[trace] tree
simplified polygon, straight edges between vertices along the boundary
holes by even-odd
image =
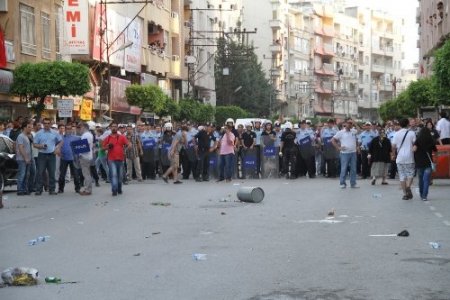
[[[434,52],[434,58],[433,67],[435,84],[435,88],[438,100],[436,102],[437,105],[449,105],[450,103],[450,48],[450,40],[447,40],[443,46]]]
[[[155,111],[156,114],[161,117],[165,117],[170,116],[175,120],[179,120],[180,111],[180,107],[177,102],[176,102],[172,99],[166,95],[162,109]]]
[[[137,106],[141,108],[143,113],[145,111],[153,112],[159,115],[158,112],[163,110],[165,105],[167,104],[166,96],[162,90],[158,86],[150,84],[144,85],[133,84],[127,87],[125,91],[126,97],[129,105]]]
[[[199,124],[203,124],[208,123],[213,121],[215,113],[215,108],[209,104],[201,104],[195,121]]]
[[[218,40],[218,48],[215,60],[215,72],[217,103],[219,105],[236,105],[259,117],[269,116],[270,96],[272,88],[265,76],[261,63],[259,62],[252,46],[246,45],[236,41],[222,38]],[[223,70],[229,69],[229,75],[224,75]]]
[[[26,63],[19,65],[14,71],[14,81],[11,90],[12,93],[19,96],[28,103],[30,103],[38,118],[40,118],[41,113],[45,109],[44,102],[46,97],[54,95],[63,96],[79,96],[84,94],[90,90],[89,73],[88,67],[79,63],[72,63],[61,61],[53,61],[55,62]]]
[[[246,111],[241,108],[237,106],[217,106],[215,110],[215,118],[216,124],[225,124],[226,119],[231,118],[235,120],[239,118],[244,118],[248,117],[248,113]]]
[[[407,88],[407,94],[409,101],[411,101],[414,106],[417,113],[418,113],[420,108],[426,106],[434,106],[436,102],[436,96],[434,86],[432,79],[428,78],[424,78],[410,83]]]

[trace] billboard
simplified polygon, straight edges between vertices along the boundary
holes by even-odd
[[[88,16],[88,0],[64,0],[63,17],[63,43],[61,51],[64,54],[89,54],[89,32],[88,23],[89,25]]]

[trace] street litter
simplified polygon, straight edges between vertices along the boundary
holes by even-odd
[[[39,236],[38,238],[34,239],[28,241],[28,245],[31,246],[37,245],[40,242],[45,242],[49,240],[50,238],[50,236]]]
[[[322,223],[331,224],[340,223],[344,222],[340,220],[324,219],[322,220],[309,220],[299,221],[295,221],[295,223],[300,223],[298,224],[307,223]]]
[[[221,215],[226,215],[226,213],[225,212],[221,212]]]
[[[132,256],[140,256],[141,254],[142,253],[137,253]]]
[[[339,215],[338,218],[347,218],[350,216],[346,215]]]
[[[170,206],[171,204],[172,203],[164,202],[152,202],[151,205],[156,206]]]
[[[434,249],[439,249],[441,247],[440,243],[436,242],[429,242],[429,245]]]
[[[258,203],[262,201],[265,195],[265,194],[262,188],[258,187],[240,187],[237,193],[237,198],[241,201],[245,202]]]
[[[152,235],[157,235],[161,233],[162,232],[152,232]]]
[[[196,253],[195,252],[192,256],[195,261],[203,261],[207,260],[207,254]]]
[[[335,209],[333,208],[332,210],[328,212],[328,216],[334,216],[335,214]]]
[[[397,237],[395,236],[407,237],[409,236],[409,232],[406,230],[401,231],[400,233],[396,234],[380,234],[370,235],[368,236],[375,237]]]
[[[372,198],[382,198],[382,194],[380,193],[373,193],[372,196]]]
[[[46,277],[45,280],[46,283],[50,284],[54,283],[55,284],[61,285],[59,284],[75,284],[79,282],[75,281],[62,281],[62,279],[57,277]]]
[[[239,183],[234,183],[233,186],[239,186],[241,184]]]
[[[17,267],[13,268],[9,268],[5,270],[1,273],[1,277],[4,283],[9,285],[18,286],[27,286],[36,285],[38,281],[37,279],[38,275],[38,270],[33,268],[21,267]]]

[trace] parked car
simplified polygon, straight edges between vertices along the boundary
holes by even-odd
[[[17,184],[17,180],[18,166],[15,156],[14,142],[6,135],[0,134],[0,191],[3,191],[6,186],[11,186]]]

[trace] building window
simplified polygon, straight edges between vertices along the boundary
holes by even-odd
[[[46,59],[50,59],[51,57],[50,36],[50,16],[46,13],[42,12],[41,15],[42,36],[42,57]]]
[[[21,51],[25,54],[36,55],[36,46],[35,25],[35,21],[34,8],[20,3],[20,10],[21,42]]]
[[[61,51],[60,47],[61,47],[62,32],[61,27],[62,29],[62,7],[58,6],[55,7],[56,11],[55,24],[55,50],[58,55]]]

